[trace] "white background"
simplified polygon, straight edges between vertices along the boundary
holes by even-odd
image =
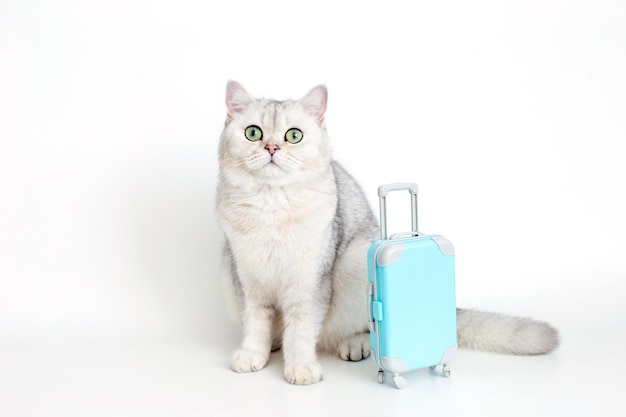
[[[382,415],[624,415],[626,315],[626,168],[626,4],[622,1],[483,1],[404,2],[158,1],[1,1],[0,6],[0,416]],[[324,357],[325,381],[312,387],[292,387],[282,380],[280,353],[274,354],[267,369],[254,375],[237,375],[228,370],[228,354],[238,343],[238,328],[226,319],[216,278],[220,237],[214,217],[217,140],[225,118],[224,89],[227,79],[240,80],[253,95],[277,98],[300,97],[318,82],[327,84],[330,94],[326,125],[334,142],[334,155],[356,176],[375,208],[377,186],[385,182],[412,181],[420,184],[420,230],[446,235],[457,250],[457,299],[461,306],[525,315],[551,322],[561,331],[562,347],[546,357],[518,358],[461,351],[449,380],[416,371],[404,392],[376,384],[373,360],[352,364]]]

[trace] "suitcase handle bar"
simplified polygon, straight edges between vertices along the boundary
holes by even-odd
[[[387,240],[387,227],[386,204],[386,200],[387,194],[391,191],[400,191],[407,190],[411,195],[412,230],[413,235],[418,235],[417,201],[418,186],[414,183],[392,183],[390,184],[381,185],[378,189],[380,204],[380,222],[381,240]]]
[[[390,191],[397,191],[408,190],[411,194],[416,196],[418,192],[418,188],[417,184],[413,183],[403,183],[400,182],[396,183],[386,184],[379,186],[378,191],[379,197],[386,197]]]

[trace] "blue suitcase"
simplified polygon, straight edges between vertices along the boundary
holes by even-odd
[[[412,183],[394,183],[379,187],[381,239],[373,243],[368,252],[368,304],[371,353],[379,365],[378,382],[384,383],[386,372],[393,374],[393,380],[397,388],[406,387],[406,380],[399,374],[427,367],[434,371],[441,364],[444,377],[450,375],[449,363],[455,355],[457,347],[454,247],[447,239],[438,235],[423,235],[418,233],[417,220],[417,185]],[[407,189],[411,194],[412,232],[387,237],[386,216],[386,199],[388,192]]]

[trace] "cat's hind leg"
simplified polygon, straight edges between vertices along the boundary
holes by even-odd
[[[351,361],[359,361],[368,357],[370,353],[370,344],[369,333],[359,333],[351,337],[344,339],[339,345],[339,355],[342,360]]]
[[[333,290],[331,304],[318,345],[321,350],[338,355],[341,359],[351,361],[358,361],[369,356],[370,351],[369,336],[367,329],[367,301],[366,297],[367,279],[367,272],[366,255],[370,244],[370,240],[362,238],[353,240],[350,245],[337,260],[333,274]]]

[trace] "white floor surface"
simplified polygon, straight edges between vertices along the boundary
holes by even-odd
[[[451,378],[445,378],[428,370],[407,373],[408,387],[398,391],[389,380],[382,386],[376,382],[377,367],[371,358],[358,363],[347,363],[335,358],[321,358],[325,373],[323,382],[310,386],[293,386],[284,381],[282,374],[282,356],[280,352],[273,353],[268,366],[262,371],[252,374],[236,374],[228,369],[229,350],[236,342],[236,337],[204,342],[171,344],[165,343],[60,343],[36,346],[7,345],[0,350],[0,415],[9,417],[64,416],[411,416],[622,416],[626,414],[626,382],[622,379],[626,371],[626,360],[622,340],[605,336],[586,343],[584,338],[564,332],[564,345],[551,355],[532,357],[501,356],[461,350],[453,363]]]

